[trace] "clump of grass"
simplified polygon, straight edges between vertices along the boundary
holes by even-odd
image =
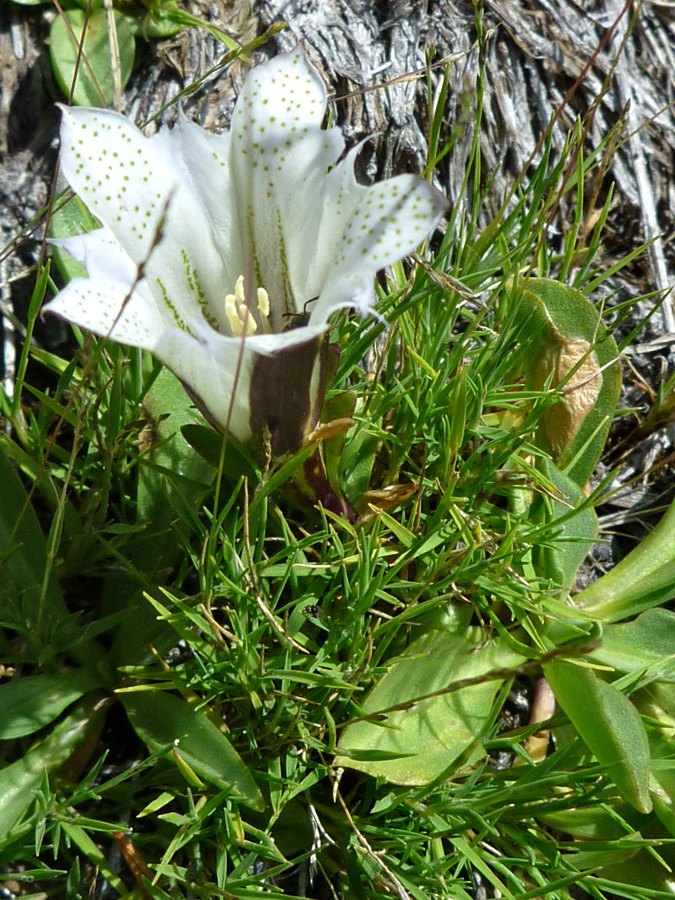
[[[62,896],[199,896],[469,897],[568,898],[573,884],[591,897],[666,898],[672,839],[651,812],[636,810],[629,789],[587,748],[561,712],[545,723],[559,735],[552,752],[535,761],[526,748],[542,722],[509,724],[503,709],[513,685],[528,687],[554,656],[577,657],[597,646],[568,607],[570,583],[557,582],[541,560],[588,537],[572,528],[596,498],[563,498],[538,435],[543,416],[560,398],[549,383],[536,390],[524,381],[533,335],[520,303],[527,275],[560,279],[590,294],[630,259],[603,268],[595,262],[612,192],[589,233],[584,188],[602,162],[602,149],[587,155],[579,125],[558,158],[547,140],[510,201],[485,228],[479,227],[489,189],[481,185],[479,104],[465,187],[468,213],[456,209],[442,238],[409,264],[396,265],[380,286],[380,321],[344,317],[334,326],[341,359],[328,404],[349,392],[355,402],[354,423],[334,457],[343,490],[359,513],[355,524],[321,509],[297,506],[286,489],[299,461],[263,472],[230,440],[226,447],[193,412],[180,387],[146,355],[76,333],[78,347],[72,359],[24,345],[14,397],[1,397],[8,429],[0,442],[0,473],[7,487],[1,526],[3,561],[0,645],[5,672],[17,672],[0,727],[0,859],[10,881]],[[345,736],[357,723],[393,732],[425,702],[432,718],[457,694],[475,706],[469,737],[461,721],[447,737],[447,765],[403,778],[394,768],[407,754],[350,745]],[[473,639],[467,669],[453,669],[443,686],[415,682],[415,661],[436,656],[418,640],[439,635],[448,647]],[[563,197],[574,200],[574,220],[554,247],[547,228]],[[430,174],[446,154],[439,106],[432,121]],[[52,391],[38,391],[27,376],[29,359],[52,372]],[[46,292],[56,288],[45,268],[36,283],[28,334]],[[397,664],[413,675],[412,693],[387,681]],[[481,652],[500,644],[493,661],[471,669]],[[369,708],[372,688],[387,693],[387,704]],[[666,768],[672,754],[666,741],[660,754]],[[565,636],[553,644],[549,636],[556,625]]]

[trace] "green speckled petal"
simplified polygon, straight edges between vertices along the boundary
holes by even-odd
[[[448,207],[447,199],[429,184],[416,176],[404,175],[375,184],[368,188],[356,186],[360,199],[338,241],[332,245],[331,262],[322,291],[312,313],[312,324],[326,321],[331,312],[340,307],[356,307],[365,313],[374,300],[373,285],[375,275],[382,268],[397,261],[411,253],[428,235],[438,222]]]
[[[119,342],[154,351],[159,336],[170,324],[145,284],[135,285],[137,269],[108,229],[104,227],[88,234],[51,242],[63,248],[87,268],[89,278],[75,278],[46,306],[45,310],[102,336],[108,336]]]
[[[205,179],[212,175],[209,191],[220,197],[224,207],[231,202],[227,166],[221,166],[215,158],[201,151],[202,167],[198,166],[192,151],[195,138],[194,126],[180,125],[147,138],[124,116],[105,110],[73,109],[63,107],[61,164],[68,181],[94,215],[109,228],[134,264],[145,264],[147,284],[157,300],[163,302],[176,324],[201,316],[214,327],[227,328],[221,299],[230,287],[223,282],[229,270],[227,238],[222,220],[215,224],[204,203],[203,191],[195,187],[194,179],[202,186]],[[223,150],[222,141],[212,141],[217,158]],[[240,263],[235,259],[231,279]]]

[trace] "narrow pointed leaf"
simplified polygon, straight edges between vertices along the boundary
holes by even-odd
[[[265,808],[262,796],[249,770],[223,733],[202,713],[194,710],[183,700],[167,693],[155,691],[120,692],[120,697],[132,725],[139,736],[151,750],[157,750],[169,744],[175,745],[175,750],[198,775],[223,790],[228,790],[241,797],[246,804],[256,809]]]
[[[0,741],[25,736],[34,733],[57,718],[66,708],[84,694],[101,686],[101,679],[85,669],[77,669],[53,675],[25,676],[0,684]]]
[[[43,785],[45,773],[49,774],[65,763],[91,729],[97,725],[105,714],[101,702],[104,696],[97,692],[84,698],[42,743],[15,762],[0,771],[0,843],[19,826],[35,801],[36,793]]]
[[[627,697],[615,687],[603,681],[591,669],[563,661],[556,660],[546,664],[544,671],[558,702],[582,738],[626,801],[641,813],[651,812],[652,802],[649,793],[650,756],[649,744],[641,716]]]

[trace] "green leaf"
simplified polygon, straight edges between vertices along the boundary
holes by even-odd
[[[663,609],[653,609],[645,612],[636,619],[625,624],[604,627],[602,645],[591,654],[593,661],[612,668],[618,672],[627,673],[650,667],[650,672],[661,681],[675,682],[675,612]]]
[[[647,690],[638,691],[635,696],[637,706],[644,715],[648,716],[652,724],[648,731],[652,763],[652,774],[651,787],[655,813],[671,835],[675,838],[675,762],[673,758],[673,744],[672,737],[675,724],[675,684],[660,682],[649,686]]]
[[[330,485],[336,496],[341,496],[342,488],[339,473],[340,464],[345,446],[346,434],[342,433],[336,436],[323,441],[323,452],[325,464],[325,471]],[[357,399],[355,393],[346,391],[329,398],[323,405],[321,420],[324,424],[339,419],[351,419],[354,413]]]
[[[401,784],[424,785],[435,779],[463,754],[473,748],[490,720],[494,698],[506,675],[423,700],[417,699],[448,687],[460,679],[480,677],[494,669],[506,669],[522,664],[525,659],[493,643],[483,646],[484,632],[479,629],[469,629],[466,638],[444,632],[431,632],[414,641],[404,653],[391,662],[389,670],[367,697],[362,707],[363,713],[379,719],[359,721],[347,726],[340,739],[335,765],[348,767]],[[389,708],[407,703],[406,708],[386,713]],[[482,748],[475,747],[476,755],[482,755]]]
[[[568,286],[545,279],[528,279],[523,289],[518,314],[532,334],[525,357],[525,375],[528,389],[541,390],[550,378],[554,387],[570,375],[563,385],[563,390],[579,383],[577,390],[568,391],[563,400],[545,412],[540,421],[538,439],[569,477],[581,487],[585,487],[602,453],[619,397],[621,374],[616,343],[601,324],[599,315],[593,304],[580,292]]]
[[[159,573],[171,571],[181,558],[184,542],[189,542],[191,531],[190,525],[213,478],[213,470],[190,446],[181,433],[181,427],[197,418],[192,402],[179,380],[167,368],[162,368],[147,394],[144,405],[151,417],[154,446],[144,453],[139,468],[137,504],[138,524],[146,528],[145,537],[137,541],[132,549],[132,559],[140,570],[160,581]],[[116,665],[138,664],[141,660],[151,658],[150,645],[167,649],[176,636],[166,622],[157,622],[156,612],[143,596],[143,589],[138,583],[123,579],[115,587],[118,600],[129,612],[118,633],[113,648],[113,658]]]
[[[614,783],[624,799],[640,812],[647,813],[653,808],[649,792],[650,758],[649,744],[641,716],[627,697],[615,687],[603,681],[591,669],[564,661],[555,660],[544,665],[544,672],[558,702],[585,743]]]
[[[675,503],[673,503],[650,534],[609,572],[575,597],[575,604],[584,609],[597,619],[607,622],[617,621],[637,614],[652,607],[664,604],[675,596]]]
[[[214,469],[218,469],[222,450],[223,435],[212,428],[194,424],[186,424],[181,427],[181,433],[189,445]],[[254,483],[260,480],[259,473],[255,465],[236,440],[228,436],[223,467],[224,472],[231,480],[244,476]]]
[[[111,41],[105,9],[95,9],[88,18],[85,11],[71,8],[55,18],[50,31],[50,55],[56,80],[66,97],[70,98],[74,78],[77,70],[77,78],[72,94],[72,104],[78,106],[104,107],[111,105],[114,99],[113,65],[111,51]],[[133,67],[135,48],[135,41],[127,20],[122,14],[115,12],[114,17],[119,58],[121,86],[125,87]],[[81,59],[78,52],[81,36],[86,27]]]
[[[341,455],[339,469],[345,495],[350,502],[356,506],[360,498],[370,487],[372,472],[378,450],[381,444],[381,437],[370,433],[365,425],[356,430],[355,434],[349,438]]]
[[[160,532],[176,517],[170,495],[193,508],[213,479],[213,470],[193,449],[181,432],[183,426],[192,425],[199,417],[189,396],[180,382],[167,368],[163,367],[147,393],[144,406],[153,418],[152,426],[154,446],[147,451],[140,468],[138,496],[139,520],[152,525],[155,531]],[[173,535],[172,544],[177,542]]]
[[[593,840],[612,841],[626,836],[625,821],[632,822],[633,820],[643,822],[642,814],[639,814],[625,802],[619,802],[611,806],[577,807],[563,809],[537,816],[538,821],[552,828],[570,835],[579,840]]]
[[[91,729],[100,722],[105,713],[101,701],[104,695],[97,692],[86,697],[75,707],[67,718],[57,726],[45,741],[18,760],[0,771],[0,842],[5,840],[19,825],[35,801],[37,793],[43,785],[45,774],[52,772],[65,763]],[[24,828],[30,828],[30,823],[25,823]]]
[[[152,691],[120,692],[120,697],[133,728],[151,750],[157,750],[169,744],[175,744],[175,751],[189,767],[206,780],[222,789],[233,792],[241,797],[247,805],[259,810],[264,809],[264,802],[249,770],[223,733],[202,713],[194,711],[185,701],[164,692]]]
[[[0,506],[0,605],[5,621],[9,606],[13,606],[21,611],[24,626],[32,631],[38,638],[67,619],[68,613],[52,570],[47,578],[47,551],[45,539],[32,506],[27,500],[27,494],[12,465],[0,449],[0,483],[2,487],[2,502]]]
[[[165,4],[156,1],[141,21],[136,19],[130,20],[130,24],[135,34],[146,39],[164,39],[177,33],[183,28],[183,23],[176,20],[175,16],[171,14],[171,9],[167,10]]]
[[[559,586],[569,590],[572,586],[579,567],[597,539],[598,527],[597,518],[593,509],[589,507],[578,510],[587,498],[581,488],[558,468],[551,460],[543,459],[540,463],[541,468],[561,499],[544,498],[547,524],[553,529],[554,537],[546,541],[538,550],[537,555],[541,558],[540,566],[543,575]],[[570,515],[571,510],[577,510],[574,514]]]
[[[32,734],[55,719],[72,703],[89,691],[101,686],[101,679],[82,668],[54,675],[42,675],[18,677],[11,681],[0,685],[0,740],[6,740]]]

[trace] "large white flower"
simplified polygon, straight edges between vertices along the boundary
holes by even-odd
[[[266,430],[276,452],[297,449],[307,428],[315,423],[322,396],[321,343],[333,311],[347,306],[366,312],[374,300],[373,283],[377,270],[406,256],[431,232],[447,207],[447,200],[424,180],[407,174],[368,187],[358,184],[354,175],[355,150],[338,162],[346,147],[339,128],[321,129],[326,106],[326,86],[300,47],[250,71],[235,106],[230,133],[213,135],[180,117],[177,126],[147,138],[126,118],[109,110],[64,108],[61,132],[61,166],[71,186],[103,226],[95,232],[57,242],[87,268],[88,278],[75,278],[44,309],[120,343],[150,350],[183,381],[208,415],[243,441]],[[295,328],[306,313],[309,321]]]

